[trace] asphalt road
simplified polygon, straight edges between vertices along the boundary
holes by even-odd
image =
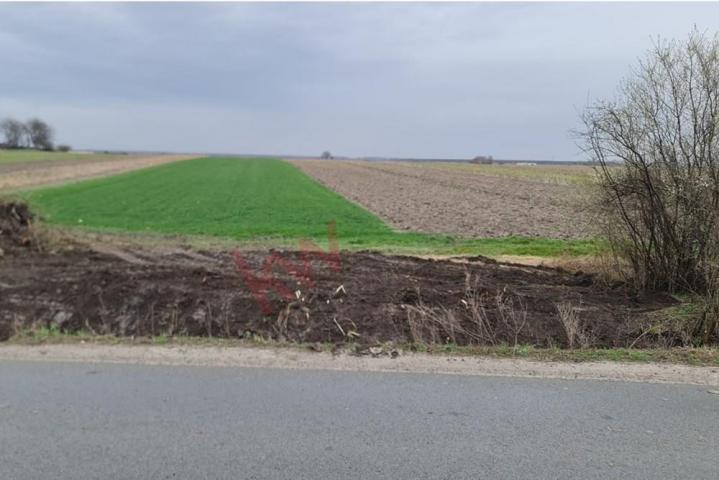
[[[719,479],[719,396],[708,393],[706,387],[673,385],[417,374],[399,374],[204,367],[176,367],[16,362],[0,362],[0,479],[240,479],[380,479],[583,478]]]

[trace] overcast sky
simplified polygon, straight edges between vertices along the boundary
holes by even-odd
[[[612,96],[617,84],[657,36],[683,39],[694,26],[712,33],[719,31],[719,4],[484,4],[0,4],[0,116],[41,116],[55,126],[58,140],[77,148],[317,155],[327,148],[337,155],[464,158],[487,153],[499,158],[575,160],[581,158],[569,131],[577,126],[578,113],[590,99]]]

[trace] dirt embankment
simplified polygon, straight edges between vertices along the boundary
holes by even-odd
[[[33,216],[26,204],[14,202],[0,203],[0,258],[7,254],[24,253],[24,249],[31,249],[36,247],[36,241],[33,234],[32,224]]]
[[[6,191],[72,181],[120,173],[127,171],[198,157],[187,155],[117,155],[116,158],[57,160],[12,163],[0,165],[0,191]]]
[[[540,178],[527,178],[490,175],[458,165],[421,165],[412,163],[327,161],[323,160],[293,160],[294,165],[326,186],[375,213],[394,227],[400,230],[450,234],[467,237],[494,237],[512,235],[539,236],[553,238],[584,238],[592,236],[590,216],[583,205],[584,188],[578,184],[550,182]]]
[[[557,304],[569,309],[576,322],[573,342],[589,342],[595,346],[627,346],[638,336],[630,321],[643,313],[671,304],[670,297],[639,298],[620,287],[607,291],[594,286],[590,276],[546,268],[508,265],[481,258],[461,263],[365,253],[342,253],[336,256],[297,252],[200,252],[182,249],[148,250],[107,248],[99,250],[81,246],[55,251],[33,247],[30,214],[20,206],[4,205],[0,211],[0,244],[5,252],[0,259],[0,339],[28,327],[52,327],[67,331],[85,330],[96,333],[129,336],[164,335],[190,335],[228,337],[258,336],[305,342],[411,342],[473,344],[525,343],[542,346],[570,344]]]

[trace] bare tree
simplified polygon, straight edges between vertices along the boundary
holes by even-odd
[[[0,124],[0,130],[2,130],[5,140],[6,145],[10,148],[19,148],[24,146],[25,126],[22,122],[12,118],[5,118]]]
[[[638,286],[647,289],[697,292],[712,297],[719,294],[719,36],[708,37],[695,31],[684,41],[659,41],[621,86],[615,100],[597,102],[586,109],[583,116],[585,129],[579,133],[586,150],[599,166],[599,203],[610,243],[616,253],[630,263]],[[705,341],[716,332],[719,311],[704,318],[698,327]]]
[[[45,122],[37,118],[32,118],[26,124],[27,133],[30,143],[33,147],[33,148],[45,150],[52,150],[53,146],[53,139],[54,133],[52,128]]]
[[[322,159],[331,159],[332,157],[332,155],[330,151],[324,151],[321,156]]]

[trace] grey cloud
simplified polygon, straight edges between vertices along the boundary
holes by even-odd
[[[433,157],[467,157],[486,152],[504,158],[577,159],[577,150],[567,132],[577,125],[577,112],[589,98],[609,96],[634,61],[651,45],[652,36],[684,37],[693,26],[713,32],[719,29],[719,4],[265,4],[0,4],[0,115],[44,115],[56,125],[60,138],[79,147],[315,154],[327,148],[339,154]]]

